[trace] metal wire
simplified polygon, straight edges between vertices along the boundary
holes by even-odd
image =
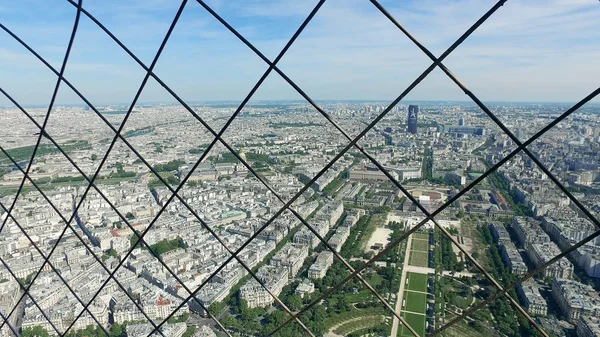
[[[49,119],[62,79],[74,41],[79,24],[80,14],[81,14],[79,10],[77,10],[71,34],[62,64],[50,102],[49,106],[37,139],[29,162],[26,169],[25,174],[18,188],[14,199],[11,205],[7,211],[7,216],[0,227],[0,232],[1,232],[9,218],[12,217],[12,212],[25,183],[28,174],[34,162],[35,156],[40,145],[43,136],[45,132],[45,128]],[[27,294],[34,282],[32,281],[24,290],[24,294]],[[54,325],[49,321],[53,328],[60,334]],[[13,277],[14,275],[8,266],[5,264]],[[79,0],[79,6],[81,6],[82,0]],[[44,264],[49,261],[46,258]],[[33,297],[29,296],[33,302]],[[48,319],[46,315],[44,314],[45,318]],[[39,275],[39,270],[36,276]],[[20,281],[19,284],[23,287]],[[3,323],[0,328],[5,324]],[[39,307],[36,302],[36,306]]]
[[[446,324],[433,332],[430,336],[435,336],[464,319],[470,314],[497,299],[498,297],[506,294],[520,284],[538,274],[554,263],[565,257],[587,243],[600,236],[600,230],[597,230],[592,234],[553,258],[541,265],[539,267],[523,276],[508,286],[503,290],[495,293],[487,299],[469,308]]]
[[[150,249],[149,250],[158,260],[167,270],[184,288],[186,290],[191,293],[191,292],[176,275],[162,260],[147,243],[144,242],[143,239],[137,239],[143,244]],[[133,231],[133,227],[129,223],[125,216],[122,215],[105,195],[101,191],[95,184],[91,184],[97,191],[100,196],[108,203],[110,207],[114,209],[118,215],[127,226]],[[214,232],[211,228],[206,225],[202,219],[200,219],[196,212],[185,202],[185,200],[178,196],[178,197],[199,220],[222,245],[228,250],[229,249],[223,242]],[[52,142],[88,182],[90,182],[90,180],[80,168],[75,164],[58,144],[50,137],[49,138]],[[9,95],[0,88],[0,90],[32,120],[39,127],[35,120],[20,107],[18,103],[13,100]],[[205,309],[199,300],[198,302],[206,311],[216,322],[218,326],[219,326],[223,329],[221,323],[217,320]],[[151,171],[159,177],[158,173],[148,164],[147,164]],[[238,262],[242,263],[243,267],[247,269],[248,267],[238,258]],[[44,194],[35,184],[35,182],[31,181],[41,193]],[[130,145],[131,149],[139,155],[135,149]],[[258,279],[257,280],[262,286],[263,282]],[[11,158],[13,164],[17,165],[15,161]],[[302,327],[303,324],[304,323],[298,322]],[[44,196],[48,202],[48,198],[44,195]],[[128,295],[133,302],[133,300],[128,293]],[[170,187],[168,184],[164,186]],[[86,244],[80,239],[84,245]],[[283,303],[279,303],[284,307]],[[156,328],[156,326],[152,321],[152,323]],[[62,219],[66,222],[68,220]],[[254,277],[256,276],[252,273],[251,273]],[[29,181],[31,179],[28,177]],[[268,293],[270,291],[267,289]],[[276,298],[277,302],[279,300]],[[3,152],[6,154],[6,151]],[[144,158],[140,156],[140,158]],[[96,111],[93,107],[92,108]]]
[[[9,216],[36,250],[44,260],[44,262],[41,267],[40,270],[44,269],[46,262],[75,298],[82,306],[86,306],[77,294],[71,287],[58,270],[49,260],[49,259],[35,243],[21,225],[18,221],[12,214],[8,213],[8,218]],[[99,327],[108,335],[108,332],[91,312],[86,307],[86,310]],[[21,285],[24,290],[23,295],[27,294],[30,298],[34,299],[29,293],[29,289],[33,286],[34,282],[31,282],[29,286],[26,288]],[[0,202],[0,206],[6,213],[9,210]],[[7,265],[3,260],[1,264]],[[18,277],[16,281],[20,284]],[[17,301],[17,306],[14,307],[16,308],[20,301]],[[42,311],[40,307],[37,308]],[[12,313],[15,311],[11,311],[11,315]],[[13,275],[11,271],[11,275]]]
[[[91,184],[96,179],[101,169],[106,161],[116,142],[126,123],[150,76],[148,72],[142,82],[130,106],[128,111],[123,120],[105,155],[103,157],[94,175],[91,180]],[[187,3],[187,0],[183,0],[174,19],[171,24],[168,31],[159,48],[151,64],[150,69],[153,69],[157,62],[173,30]],[[87,194],[90,189],[91,185],[90,183],[87,187],[82,196],[80,201],[75,209],[74,215],[78,209],[83,203]],[[109,278],[105,281],[101,287],[102,290],[114,276],[119,268],[115,268],[111,273]],[[65,331],[69,331],[70,329],[81,316],[84,311],[82,311],[80,313]],[[85,311],[90,304],[91,304],[100,292],[99,290],[91,299],[89,303],[84,308]],[[78,13],[81,13],[81,1],[78,4]],[[125,256],[121,262],[120,260],[119,267],[126,260]]]
[[[168,32],[159,49],[150,68],[154,67],[169,37],[173,30],[175,25],[184,9],[187,0],[183,0],[178,12],[170,27]],[[142,83],[130,108],[117,133],[119,135],[124,126],[126,121],[139,97],[149,77],[148,73]],[[112,149],[118,137],[115,136],[109,147],[109,149],[106,153],[91,180],[91,183],[96,179],[101,169]],[[0,22],[0,27],[12,36],[29,50],[33,54],[40,58],[38,54],[33,51],[30,47],[3,25]],[[82,204],[91,186],[91,184],[89,184],[82,196],[80,201],[76,207],[71,218],[67,223],[70,223],[73,219],[79,208]],[[65,61],[59,75],[58,83],[53,98],[55,97],[59,85],[63,80],[64,68],[67,62]],[[51,256],[60,241],[64,235],[68,226],[67,225],[49,254],[48,258]],[[16,197],[11,208],[14,207],[15,202],[28,174],[29,169],[29,165],[21,184]],[[35,154],[36,150],[39,145],[39,140],[46,131],[42,128],[32,158],[32,161]],[[113,277],[118,268],[117,267],[101,287],[101,290]],[[76,23],[78,23],[81,10],[81,0],[78,4]],[[87,308],[87,306],[84,306],[84,310],[80,313],[67,330],[68,331]],[[31,283],[32,285],[41,271],[41,268],[33,278]],[[75,28],[69,46],[69,51],[74,38]],[[49,113],[48,113],[42,127],[45,128],[45,123],[47,122]],[[92,303],[99,292],[92,298],[88,304]],[[0,228],[0,231],[6,222],[6,220]]]
[[[503,293],[506,293],[524,281],[532,277],[536,274],[544,270],[545,268],[559,260],[595,238],[600,235],[600,231],[596,231],[591,235],[579,242],[539,267],[513,283],[500,292],[495,294],[477,306],[465,311],[462,315],[458,316],[453,320],[433,333],[434,335],[446,329],[459,321],[458,317],[464,318],[475,310],[474,308],[479,308],[489,303],[499,296]],[[519,151],[532,143],[545,133],[551,129],[574,112],[600,94],[600,88],[598,88],[560,116],[554,120],[528,140],[520,145],[514,152],[508,156],[512,158]],[[600,227],[600,222],[593,216],[589,218],[596,227]]]
[[[180,197],[175,193],[173,194],[176,195],[196,217],[211,233],[228,251],[229,249],[208,226],[203,222],[192,208]],[[135,152],[138,156],[163,183],[168,188],[172,191],[173,191],[171,187],[162,178],[150,165],[145,162],[144,158],[140,156],[135,149],[119,134],[119,137],[122,138],[131,149],[131,150]],[[133,229],[129,224],[123,215],[119,213],[119,212],[102,193],[92,182],[91,185],[92,186],[97,189],[99,193],[119,215],[128,226],[133,230]],[[18,39],[21,44],[22,44],[32,52],[37,57],[52,70],[56,72],[48,63],[30,48],[23,42]],[[159,257],[155,255],[155,256],[169,271],[180,283],[182,283],[179,279],[170,269]],[[306,24],[312,17],[312,15],[306,20],[306,22],[301,28],[296,35],[296,37]],[[77,168],[79,172],[83,175],[86,180],[90,181],[90,179],[78,168]],[[315,9],[313,13],[313,15],[316,14],[316,10],[321,6],[324,1],[322,1]],[[250,272],[255,279],[262,285],[262,281],[260,281],[250,270]],[[100,116],[103,117],[94,107],[93,109],[93,105],[90,105],[95,112]],[[287,309],[284,304],[280,302],[278,298],[274,299],[285,308]],[[247,269],[247,266],[240,260],[236,257],[237,260],[242,263],[243,267]],[[107,121],[103,118],[102,119],[109,125],[112,129],[112,125]],[[88,101],[79,93],[78,94],[83,100]],[[73,161],[69,159],[70,163],[71,162],[75,167],[76,165]],[[166,203],[161,210],[161,212],[165,209],[166,205]],[[189,292],[190,292],[185,285],[182,286]],[[298,321],[298,323],[302,326],[304,326],[302,322]],[[66,79],[64,79],[66,83],[70,86],[71,86]],[[142,237],[143,239],[143,234],[138,238],[139,241]],[[287,49],[291,45],[291,41],[286,48]],[[160,214],[159,214],[155,217],[155,221],[157,219]],[[217,320],[217,324],[222,327],[220,323]],[[154,222],[154,221],[150,224],[149,228],[151,227]],[[184,180],[180,186],[182,186],[185,182]],[[201,119],[201,122],[206,125],[208,125],[203,122]],[[117,40],[121,46],[121,42]],[[307,329],[306,331],[310,334],[311,334]],[[14,35],[10,32],[9,30],[9,34]],[[64,151],[60,150],[65,155]],[[195,116],[199,119],[200,119],[197,115]],[[253,170],[251,171],[255,174],[256,174]],[[56,147],[57,146],[59,145],[55,143]],[[132,251],[135,246],[135,244],[133,248],[132,246]],[[202,159],[198,161],[200,163]],[[150,69],[148,72],[151,73]],[[268,289],[266,290],[270,293]],[[87,15],[89,16],[89,12]],[[94,19],[94,21],[98,21],[96,20]],[[119,266],[117,268],[121,266],[119,264]],[[83,9],[80,10],[84,11]],[[3,29],[7,30],[6,28]],[[202,305],[199,301],[198,302]]]
[[[38,136],[29,162],[26,169],[26,176],[28,173],[32,166],[38,149],[41,143],[45,130],[48,121],[61,83],[71,50],[76,34],[79,23],[80,15],[80,11],[77,10],[76,16],[68,45],[56,83],[49,105],[49,106],[42,125],[41,131]],[[25,176],[21,181],[14,199],[9,209],[8,213],[11,214],[26,180]],[[2,231],[8,219],[8,216],[0,227],[0,232]],[[79,0],[79,6],[81,6],[82,0]]]
[[[19,334],[15,328],[9,323],[8,324],[9,328],[14,335],[15,337],[19,337]],[[7,319],[8,321],[8,317],[6,317],[1,311],[0,313],[0,318],[6,321]]]
[[[211,229],[203,222],[192,208],[182,199],[178,196],[177,191],[184,185],[187,180],[187,179],[191,174],[197,165],[203,160],[205,155],[210,151],[206,149],[205,153],[202,158],[199,159],[197,163],[187,176],[181,183],[175,191],[173,191],[171,187],[156,173],[158,178],[161,179],[167,188],[169,188],[173,193],[172,197],[165,203],[155,218],[156,219],[157,219],[168,204],[172,201],[174,196],[178,197],[182,202],[196,217],[211,233],[212,235],[216,237],[221,244],[229,250],[221,241]],[[291,45],[291,44],[299,34],[304,27],[305,27],[308,22],[320,7],[324,1],[325,0],[322,0],[313,11],[309,17],[297,32],[293,38],[288,44],[285,48],[281,55],[283,55]],[[216,134],[211,128],[210,130],[210,126],[207,124],[198,116],[192,110],[188,108],[193,114],[197,119],[214,134]],[[143,237],[147,231],[151,228],[154,221],[148,226],[148,227],[145,232],[144,232],[140,234],[139,238],[143,238]],[[262,285],[262,283],[250,270],[250,272],[255,279],[257,279]],[[217,141],[216,140],[220,138],[220,136],[217,136],[214,141],[213,144]],[[245,101],[248,101],[251,96],[253,92],[247,97],[249,98]],[[156,76],[157,75],[152,74],[155,78],[161,82]],[[160,83],[165,87],[168,88],[164,83]],[[302,327],[303,325],[304,324],[298,321],[298,322]],[[242,265],[246,268],[247,268],[243,262],[242,261]],[[137,155],[141,158],[140,159],[144,160],[142,156]],[[249,170],[255,174],[257,174],[251,169]],[[276,301],[280,302],[279,299],[276,298]],[[305,330],[310,334],[311,334],[306,328]],[[287,311],[287,309],[284,304],[283,306]],[[96,23],[98,21],[94,19],[93,19]],[[151,166],[147,166],[152,170]],[[258,86],[257,84],[256,88],[257,90]],[[210,281],[210,278],[206,279]],[[89,13],[86,15],[90,16]],[[120,42],[118,44],[122,45]],[[241,262],[239,259],[237,261]],[[237,256],[235,256],[236,258],[237,260]],[[116,38],[113,39],[117,40]],[[138,61],[139,63],[139,60],[135,60]],[[228,144],[223,143],[226,145]],[[132,147],[131,148],[135,151]],[[222,139],[221,142],[223,142]]]
[[[83,238],[79,234],[72,226],[70,222],[54,204],[46,194],[30,176],[26,176],[29,181],[40,194],[59,216],[61,219],[79,240],[90,254],[103,268],[110,275],[110,271],[106,266],[87,244]],[[45,136],[56,148],[73,166],[81,175],[84,179],[90,183],[90,179],[72,159],[67,153],[49,134],[45,134]],[[100,195],[126,224],[133,232],[134,229],[128,220],[112,203],[96,185],[91,184],[99,195]],[[0,87],[0,92],[6,96],[35,126],[41,129],[41,127],[33,117],[10,95]],[[137,307],[144,316],[149,320],[150,320],[141,307],[115,277],[113,279],[116,283]],[[24,175],[25,172],[3,147],[0,146],[0,150]],[[142,243],[149,247],[143,240]]]
[[[517,309],[521,314],[525,316],[536,329],[545,336],[548,336],[541,328],[527,313],[520,305],[505,292],[502,292],[502,288],[479,264],[445,229],[432,219],[434,223],[461,251],[496,287]],[[495,122],[502,130],[507,135],[519,146],[521,142],[469,89],[456,78],[444,64],[440,63],[439,66],[450,79],[485,112],[487,116]],[[600,228],[597,220],[564,186],[526,147],[521,148],[536,164],[567,196],[589,219],[593,221],[596,226]],[[386,11],[376,0],[370,0],[382,13],[404,33],[429,57],[434,61],[436,60],[435,56],[425,47],[410,35],[407,30]],[[419,208],[426,213],[425,208],[418,203],[416,203]],[[397,183],[393,177],[387,176],[395,183]],[[449,327],[447,323],[442,329]],[[501,6],[506,1],[501,1]]]
[[[59,216],[66,225],[73,233],[83,245],[91,256],[101,265],[107,274],[110,274],[110,270],[106,266],[101,260],[85,242],[83,238],[79,234],[72,226],[62,213],[54,204],[37,184],[29,175],[27,178],[34,187]],[[116,277],[113,279],[117,285],[138,309],[147,320],[153,325],[156,325],[154,323],[144,311],[142,307],[135,300],[129,293],[125,287],[120,283]],[[0,87],[0,91],[4,93],[11,101],[29,117],[31,118],[33,123],[40,127],[34,119],[17,103],[13,100],[11,96],[8,96],[4,90]],[[0,146],[0,150],[21,172],[25,172],[18,164],[8,153],[5,149]],[[80,171],[79,167],[73,163],[71,159],[59,145],[57,148],[65,157],[69,159],[85,178],[88,179],[86,175]],[[46,135],[47,138],[53,142],[53,144],[57,145],[50,135]],[[16,308],[16,305],[10,312],[9,316],[13,313]],[[26,293],[25,292],[17,303],[22,300]],[[42,264],[40,271],[45,267]],[[2,324],[7,323],[8,322],[4,320]],[[38,247],[32,242],[32,245]],[[102,193],[99,189],[98,193]],[[110,202],[106,198],[105,201]],[[20,229],[26,234],[22,228]],[[0,324],[0,329],[3,327]],[[11,216],[15,222],[14,217]]]
[[[285,204],[283,208],[272,217],[260,228],[250,238],[236,253],[238,253],[257,236],[276,218],[296,200],[303,193],[326,171],[351,147],[355,145],[359,138],[365,134],[396,104],[411,90],[435,68],[436,63],[434,63],[397,99],[377,118],[362,133],[341,152],[312,179],[291,199]],[[199,0],[197,1],[218,20],[222,23],[239,38],[252,49],[256,51],[258,50],[242,36],[233,29],[233,27],[220,17],[208,6],[203,1]],[[452,49],[459,44],[476,29],[472,28],[461,37],[458,42],[451,47]],[[497,6],[485,14],[487,18],[500,6]],[[215,273],[219,271],[229,261],[226,261],[221,267],[217,269]],[[478,27],[484,20],[480,20],[476,24]],[[288,324],[292,320],[288,320],[285,324]],[[352,273],[354,276],[358,273]],[[296,313],[296,318],[299,316]],[[389,308],[389,305],[385,306]]]
[[[27,295],[37,304],[28,292],[37,277],[47,263],[54,269],[49,260],[68,227],[109,274],[108,278],[63,334],[68,332],[86,310],[107,333],[87,308],[110,280],[114,279],[122,289],[115,276],[116,272],[138,244],[147,246],[154,256],[185,289],[190,295],[165,319],[158,326],[144,314],[154,327],[152,333],[157,331],[162,334],[161,326],[190,300],[194,299],[202,306],[196,297],[197,292],[214,276],[218,274],[231,260],[236,259],[249,274],[263,286],[280,306],[289,314],[290,318],[269,335],[274,334],[293,321],[299,324],[308,335],[313,335],[300,320],[299,316],[328,296],[352,278],[357,277],[379,300],[395,316],[416,336],[418,335],[394,309],[361,277],[360,272],[391,250],[430,220],[449,238],[498,290],[489,298],[472,307],[434,332],[433,336],[438,334],[479,308],[502,296],[506,297],[517,310],[542,334],[546,334],[508,293],[514,287],[599,235],[598,231],[503,289],[489,273],[469,254],[458,243],[434,218],[438,214],[521,151],[525,152],[538,166],[593,223],[600,228],[600,223],[526,147],[561,121],[600,93],[600,87],[522,144],[483,103],[456,78],[441,62],[508,0],[500,0],[438,58],[437,58],[401,25],[375,0],[369,0],[377,8],[429,57],[433,62],[418,78],[356,137],[352,138],[321,108],[276,65],[326,0],[320,1],[278,55],[272,62],[202,0],[196,0],[200,5],[270,66],[218,133],[199,116],[152,71],[188,1],[183,1],[149,68],[99,21],[82,7],[82,1],[66,0],[78,9],[74,27],[61,69],[57,71],[17,36],[0,23],[0,27],[24,46],[59,77],[44,121],[41,126],[2,89],[0,91],[25,113],[41,131],[26,170],[17,165],[24,175],[11,206],[7,209],[0,204],[9,214],[0,227],[0,232],[10,216],[43,257],[42,253],[11,214],[26,180],[30,181],[67,224],[63,231],[29,286],[24,291],[22,298]],[[433,212],[427,210],[372,156],[356,143],[372,128],[437,66],[461,88],[516,144],[517,148]],[[352,147],[356,148],[386,175],[427,217],[364,264],[355,269],[331,247],[328,243],[291,205],[342,156]],[[273,70],[287,82],[340,132],[350,143],[290,199],[286,202],[222,137],[236,117]],[[138,237],[137,241],[111,273],[96,256],[70,224],[92,186],[113,209],[132,231],[131,225],[94,183],[117,140],[123,141],[142,161],[172,194],[146,229]],[[92,178],[86,176],[51,137],[47,137],[89,183],[71,218],[67,221],[44,193],[28,175],[43,135],[46,136],[45,129],[61,81],[70,87],[116,134]],[[260,280],[237,255],[287,209],[319,239],[350,272],[348,276],[294,315]],[[223,145],[284,205],[245,242],[235,251],[231,251],[216,234],[178,194],[193,172],[218,141]],[[150,76],[161,85],[215,137],[212,142],[175,190],[165,181],[125,138],[121,133]],[[81,12],[92,20],[145,70],[146,74],[119,128],[115,129],[81,93],[63,76],[75,35]],[[214,271],[212,275],[193,291],[187,288],[175,274],[143,239],[170,202],[177,198],[230,254],[229,258]],[[15,332],[8,320],[16,307],[4,319],[0,329],[8,322],[10,329]],[[212,314],[203,308],[225,332],[229,334]],[[81,301],[62,277],[60,278],[80,302]],[[1,151],[15,163],[5,150],[0,147]],[[12,273],[4,261],[0,259],[7,268]]]
[[[242,158],[218,135],[214,140],[218,140],[225,146],[248,168],[250,172],[268,188],[279,200],[283,202],[282,198],[268,185],[261,176],[257,174],[249,164]],[[389,309],[407,326],[409,330],[416,334],[412,328],[410,328],[403,318],[398,316],[387,302],[358,274],[358,279]],[[324,243],[326,247],[332,250],[328,243],[294,210],[290,208],[290,209],[295,216],[316,235],[318,239]],[[173,93],[172,93],[174,97],[180,101],[188,110],[192,114],[212,133],[216,134],[199,116]],[[241,110],[243,106],[250,98],[253,93],[258,89],[259,85],[256,85],[252,92],[237,110],[233,117],[229,119],[229,124]],[[194,210],[189,207],[186,202],[182,199],[174,192],[175,194],[182,202],[196,217],[201,223],[206,226],[202,220],[197,215]],[[339,259],[352,271],[352,267],[336,252],[334,250],[334,255]],[[121,46],[125,49],[127,48],[105,28],[101,27],[104,30]],[[170,91],[169,87],[161,81],[156,75],[152,73],[153,77],[158,80],[161,85]],[[100,26],[102,26],[101,23],[94,18],[88,13],[82,9],[84,13]],[[316,12],[312,12],[301,28],[304,27]],[[213,273],[213,276],[217,274],[228,262],[227,260],[222,266]],[[173,192],[172,188],[158,175],[156,176]],[[290,42],[285,49],[286,50],[296,38],[300,31],[290,40]],[[141,65],[146,69],[144,65],[130,52],[126,50]],[[215,142],[213,142],[205,152],[205,154],[208,153]],[[211,230],[211,234],[216,237],[221,244],[221,240]],[[279,61],[277,60],[273,63],[269,63],[271,67],[269,68],[274,68],[274,64]],[[171,200],[169,200],[163,205],[163,209],[169,204]],[[240,262],[241,262],[234,252],[233,257]],[[296,318],[294,319],[304,328],[303,324]],[[266,77],[264,74],[260,81],[260,84]],[[276,68],[275,69],[287,78],[281,71]],[[201,157],[197,163],[199,163],[205,158]],[[320,7],[324,1],[321,1],[317,7]],[[181,186],[184,184],[187,178],[182,181]],[[258,280],[255,275],[251,272],[253,277]],[[280,299],[275,298],[278,303],[280,303]],[[193,172],[196,166],[194,166],[190,173]],[[223,129],[223,132],[228,126],[227,124]],[[143,162],[144,158],[138,155]],[[247,267],[242,263],[243,267],[247,269]],[[67,0],[73,4],[74,4],[71,0]],[[131,149],[135,151],[132,147],[128,145]],[[287,312],[287,307],[283,306]],[[297,86],[292,82],[293,86]],[[207,280],[211,280],[210,276]],[[252,241],[253,240],[249,240],[248,243]],[[203,283],[199,289],[204,285]],[[216,13],[212,12],[215,16]],[[282,56],[283,52],[279,55]],[[148,226],[151,227],[152,223]],[[143,237],[143,234],[139,237]],[[228,251],[229,249],[225,246]],[[229,26],[232,30],[231,26]],[[259,281],[259,283],[263,283]],[[309,334],[309,332],[305,329]]]
[[[491,167],[479,177],[474,180],[462,190],[449,199],[441,206],[424,219],[404,234],[397,240],[391,243],[377,254],[362,265],[336,285],[328,290],[308,305],[308,307],[313,306],[331,294],[356,275],[371,265],[376,261],[396,247],[410,235],[415,232],[434,217],[440,213],[477,185],[504,164],[516,155],[525,147],[529,145],[585,104],[593,99],[600,94],[600,87],[564,113],[546,126],[528,140],[515,149],[504,158]],[[308,309],[304,308],[297,315],[301,314]],[[283,324],[288,324],[288,321]]]
[[[53,329],[60,335],[60,331],[56,327],[53,322],[49,319],[47,315],[41,308],[37,302],[32,296],[28,294],[28,290],[32,283],[27,287],[22,284],[18,278],[10,268],[10,267],[4,260],[0,258],[0,262],[11,275],[17,282],[23,291],[23,295],[26,295],[29,297],[34,305],[40,312],[48,322]],[[5,317],[4,323],[8,324],[11,330],[14,330],[8,321],[8,319],[13,315],[14,309]],[[23,296],[19,299],[19,302],[23,300]]]

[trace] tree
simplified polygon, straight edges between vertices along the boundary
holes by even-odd
[[[169,318],[168,322],[171,323],[187,322],[189,318],[189,313],[185,312],[184,313],[176,317],[173,317]]]
[[[220,320],[220,321],[223,325],[223,326],[230,329],[234,329],[239,330],[243,329],[243,327],[233,316],[229,315],[228,315]]]
[[[222,312],[225,307],[226,307],[225,303],[221,302],[215,302],[209,306],[208,311],[214,315],[215,316],[219,316]]]
[[[23,329],[22,334],[21,332],[21,337],[48,337],[50,336],[48,332],[43,327],[39,326],[33,326],[35,327],[27,328]]]
[[[450,226],[447,230],[449,234],[454,235],[458,235],[459,233],[458,229],[455,227],[454,226]]]
[[[474,283],[472,278],[467,276],[462,276],[460,279],[462,282],[469,286],[472,286]]]
[[[119,259],[120,257],[117,251],[113,249],[110,249],[108,253],[108,256],[113,257]]]
[[[125,337],[126,335],[125,326],[118,323],[114,323],[112,329],[110,333],[110,337]]]
[[[374,208],[373,209],[373,213],[376,214],[386,214],[390,212],[391,211],[391,207],[389,206],[379,206]]]
[[[135,217],[131,212],[127,212],[126,214],[126,218],[129,220],[131,220],[135,219]]]
[[[169,172],[178,170],[178,168],[184,164],[185,164],[185,162],[178,160],[174,160],[164,164],[158,164],[153,166],[154,170],[158,172]]]
[[[347,301],[345,296],[340,296],[337,301],[336,305],[336,309],[339,313],[343,313],[350,310],[350,306]]]
[[[97,155],[96,154],[92,154],[91,156],[91,160],[93,161],[97,160]]]
[[[391,283],[389,280],[385,279],[383,279],[379,285],[377,287],[380,292],[385,292],[389,291],[391,287]]]
[[[483,324],[477,320],[472,320],[474,321],[471,321],[467,324],[470,326],[474,329],[478,331],[482,331],[483,327]]]
[[[484,225],[479,225],[478,228],[486,244],[491,244],[493,241],[490,231],[488,227]]]
[[[194,327],[188,327],[182,336],[183,337],[189,337],[193,336],[196,331],[196,328]]]
[[[300,296],[293,294],[287,298],[287,303],[286,303],[290,310],[296,311],[302,309],[302,299]]]
[[[88,325],[85,329],[81,330],[77,330],[71,329],[69,333],[65,336],[68,337],[78,337],[82,336],[93,337],[108,337],[104,331],[99,327],[98,326]]]
[[[327,314],[323,306],[321,305],[316,305],[312,308],[314,308],[312,311],[312,320],[316,322],[324,322],[327,317]]]
[[[182,238],[178,238],[176,239],[170,240],[164,239],[155,244],[151,245],[150,249],[158,255],[161,255],[167,252],[174,250],[178,248],[188,248],[188,246]]]
[[[29,285],[31,282],[36,273],[35,272],[31,272],[25,279],[19,279],[22,285],[23,284],[25,286]]]
[[[238,296],[239,307],[240,309],[240,313],[242,316],[243,317],[249,315],[249,308],[246,300],[242,299]]]
[[[139,231],[135,230],[130,239],[130,246],[132,247],[136,246],[136,244],[138,245],[137,248],[141,248],[143,247],[141,241],[138,242],[138,238],[142,235],[141,234]]]

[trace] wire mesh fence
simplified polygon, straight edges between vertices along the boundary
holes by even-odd
[[[503,165],[520,156],[529,158],[555,185],[593,225],[600,228],[598,220],[548,168],[537,155],[530,150],[530,146],[600,93],[600,88],[587,95],[525,141],[520,140],[498,117],[443,64],[444,60],[489,18],[498,12],[507,0],[499,0],[437,58],[376,0],[370,0],[373,6],[421,50],[433,62],[402,93],[361,131],[353,137],[301,88],[277,66],[279,62],[327,0],[319,1],[273,61],[266,56],[204,1],[182,1],[151,63],[147,65],[86,9],[84,1],[67,0],[76,10],[71,36],[60,70],[56,68],[0,21],[0,28],[40,61],[57,76],[53,95],[43,121],[39,122],[4,89],[0,90],[39,130],[33,150],[25,168],[7,149],[0,147],[0,151],[22,175],[19,186],[10,204],[0,204],[5,214],[0,230],[6,230],[7,224],[14,223],[35,251],[38,264],[26,282],[12,271],[12,266],[0,257],[1,263],[20,288],[16,304],[2,315],[0,330],[16,336],[21,334],[11,318],[20,309],[21,303],[30,303],[53,333],[68,337],[83,326],[94,325],[107,336],[112,336],[109,322],[98,317],[97,300],[108,286],[118,290],[137,313],[135,320],[147,321],[151,327],[143,334],[180,335],[168,329],[168,325],[188,306],[205,313],[225,335],[244,334],[243,327],[235,331],[220,322],[219,314],[198,295],[212,282],[237,263],[252,280],[282,309],[286,316],[268,331],[262,331],[261,335],[300,335],[314,336],[323,333],[311,331],[314,307],[352,282],[370,292],[383,309],[384,315],[390,315],[407,334],[418,336],[422,333],[390,298],[379,293],[361,274],[386,256],[393,254],[413,235],[430,223],[444,237],[488,280],[493,292],[489,297],[468,308],[442,324],[438,322],[428,335],[439,335],[460,322],[467,319],[479,309],[505,299],[540,335],[549,336],[540,325],[510,292],[518,286],[548,268],[598,236],[600,231],[595,231],[583,239],[563,250],[558,255],[509,283],[499,280],[478,261],[439,221],[439,215],[486,179],[492,177]],[[421,82],[437,67],[465,93],[517,147],[436,209],[431,210],[422,205],[395,176],[360,144],[360,140],[384,118]],[[284,196],[238,151],[223,136],[272,72],[280,76],[321,115],[331,129],[338,131],[347,144],[319,172],[309,179],[289,198]],[[296,202],[342,157],[355,150],[386,176],[393,185],[423,213],[423,218],[373,256],[356,264],[344,257],[307,218]],[[269,66],[221,128],[214,128],[155,73],[154,69],[182,14],[190,6],[200,6]],[[181,193],[191,177],[216,146],[222,146],[277,200],[279,208],[240,245],[233,246],[221,237],[217,229],[211,227]],[[296,218],[343,267],[345,275],[326,291],[299,308],[292,308],[278,297],[276,287],[249,262],[243,251],[270,226],[284,216]],[[161,86],[198,122],[212,135],[213,140],[175,187],[152,166],[124,134],[125,127],[147,84],[152,79]],[[81,16],[89,18],[142,68],[145,75],[119,126],[115,127],[65,76],[73,43],[76,39]],[[199,230],[205,231],[221,245],[225,258],[203,281],[192,287],[187,286],[155,247],[145,240],[159,218],[174,204],[181,205],[200,225]],[[87,174],[49,133],[47,127],[59,88],[66,85],[110,128],[114,135],[93,174]],[[119,146],[131,152],[168,193],[150,223],[140,232],[126,213],[117,206],[97,183],[101,171],[109,161],[110,154]],[[125,264],[130,262],[135,249],[145,249],[156,259],[164,273],[175,280],[181,296],[161,319],[153,319],[144,309],[143,301],[122,283]],[[117,263],[108,264],[78,229],[77,212],[87,204],[93,195],[113,209],[118,218],[133,235],[130,247]],[[53,202],[38,182],[30,177],[34,161],[46,140],[56,149],[82,177],[85,184],[73,202],[73,211],[68,214]],[[28,183],[64,222],[64,228],[49,251],[43,251],[14,215]],[[72,234],[94,260],[94,265],[104,271],[93,292],[78,293],[75,285],[62,276],[53,259],[68,232]],[[33,291],[43,271],[53,271],[76,301],[76,310],[69,324],[55,324],[38,303],[39,290]],[[110,302],[115,308],[122,304]]]

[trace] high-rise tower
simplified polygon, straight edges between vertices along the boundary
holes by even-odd
[[[409,105],[408,110],[408,122],[407,120],[408,128],[408,133],[415,134],[417,134],[417,125],[419,108],[418,105]]]

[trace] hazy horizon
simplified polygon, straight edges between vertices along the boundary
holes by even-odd
[[[486,101],[482,103],[487,105],[510,104],[543,105],[575,105],[576,101],[571,102],[551,101]],[[467,100],[416,100],[412,101],[399,101],[396,106],[411,104],[454,104],[471,105],[476,106],[475,102]],[[368,100],[353,100],[332,99],[328,100],[313,100],[317,103],[326,103],[330,104],[337,103],[382,103],[387,107],[389,102],[374,99]],[[274,99],[267,99],[263,100],[251,100],[244,106],[251,106],[266,103],[294,103],[311,105],[308,101],[298,100]],[[190,105],[209,104],[216,104],[220,103],[227,104],[240,104],[242,100],[207,100],[197,101],[192,100],[185,102]],[[156,101],[154,102],[138,102],[135,106],[157,105],[172,106],[181,105],[176,101]],[[116,102],[118,103],[101,103],[93,106],[97,108],[115,107],[124,108],[128,108],[130,103]],[[84,107],[88,105],[77,103],[55,103],[54,107]],[[24,104],[22,108],[47,108],[49,105],[35,104]],[[591,101],[581,108],[588,106],[600,107],[600,102]],[[14,105],[2,105],[1,108],[14,108]]]

